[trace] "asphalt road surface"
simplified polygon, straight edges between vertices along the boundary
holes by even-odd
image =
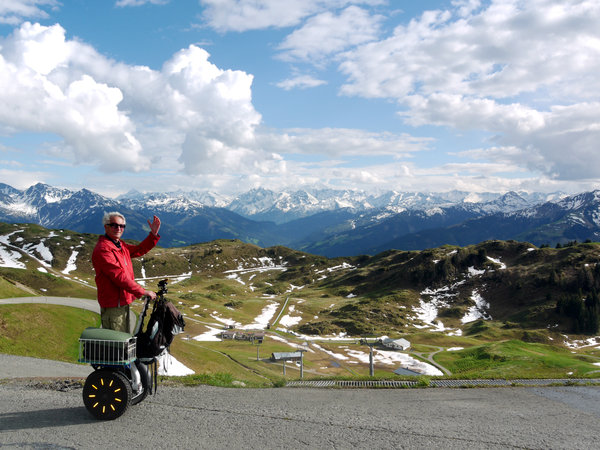
[[[406,389],[316,389],[294,388],[252,389],[159,386],[158,393],[131,407],[118,419],[106,422],[94,420],[83,406],[81,389],[78,384],[62,381],[15,379],[0,380],[0,447],[14,448],[75,449],[101,448],[250,449],[296,449],[300,448],[341,449],[441,448],[445,449],[556,448],[599,449],[600,421],[600,388],[591,386],[452,389],[448,388]]]

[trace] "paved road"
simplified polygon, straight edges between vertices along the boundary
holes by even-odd
[[[66,297],[36,296],[32,297],[23,297],[0,299],[0,305],[5,304],[32,303],[51,304],[75,307],[92,311],[100,314],[100,310],[98,302],[94,300]]]
[[[470,449],[541,448],[582,449],[598,448],[597,436],[600,432],[600,388],[579,386],[543,388],[418,389],[374,390],[282,388],[276,389],[229,389],[204,386],[189,388],[159,386],[159,392],[140,404],[132,407],[120,418],[109,423],[93,420],[82,405],[80,388],[61,390],[43,388],[22,381],[0,384],[0,446],[20,448],[177,448],[243,449],[354,448],[364,449],[417,448]]]
[[[32,297],[21,297],[0,299],[0,305],[7,304],[35,303],[44,304],[50,304],[74,307],[88,310],[100,314],[100,307],[97,300],[67,297],[39,296],[34,296]],[[130,329],[134,330],[136,325],[137,317],[134,313],[130,317]]]

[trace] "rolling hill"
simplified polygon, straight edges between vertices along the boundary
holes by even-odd
[[[592,350],[597,345],[600,244],[572,242],[559,248],[541,247],[518,241],[487,241],[465,247],[445,246],[419,251],[390,250],[371,256],[329,258],[278,246],[264,248],[231,238],[182,247],[155,248],[142,259],[133,260],[137,279],[151,288],[162,278],[170,279],[168,296],[186,317],[186,334],[173,343],[173,352],[179,360],[198,374],[211,374],[209,379],[220,379],[223,372],[235,374],[235,378],[251,384],[280,383],[280,368],[266,358],[272,352],[288,351],[299,347],[307,349],[305,371],[313,376],[354,376],[368,373],[368,354],[358,339],[406,338],[412,345],[408,352],[395,352],[380,346],[376,348],[378,375],[388,377],[397,367],[428,375],[443,375],[433,357],[459,376],[493,376],[498,373],[508,377],[539,376],[545,377],[586,376],[596,371],[595,361],[600,359]],[[32,224],[0,224],[0,292],[3,297],[28,296],[56,296],[96,298],[90,255],[98,236],[64,229],[48,229]],[[2,306],[0,317],[0,351],[11,351],[24,332],[18,318],[29,317],[43,328],[44,321],[51,320],[57,344],[64,335],[64,346],[54,350],[42,345],[25,345],[31,356],[73,358],[73,326],[50,318],[63,313],[71,325],[76,314],[48,308],[21,308]],[[260,348],[243,341],[220,340],[218,335],[231,327],[241,336],[264,331],[269,335]],[[38,336],[40,331],[27,328],[26,336]],[[509,362],[519,359],[517,367]]]
[[[564,332],[594,332],[586,318],[598,312],[592,300],[600,289],[600,245],[593,243],[572,244],[559,248],[539,248],[528,243],[513,241],[487,241],[466,247],[444,246],[422,251],[406,251],[390,250],[371,256],[328,258],[279,246],[264,248],[237,240],[218,240],[186,247],[157,248],[141,259],[133,261],[139,278],[149,280],[168,277],[200,290],[231,290],[234,297],[248,298],[308,296],[314,300],[297,309],[308,308],[293,330],[305,333],[329,334],[344,333],[353,335],[402,333],[410,329],[438,329],[464,333],[466,324],[480,318],[515,324],[524,329],[555,327]],[[77,295],[93,298],[95,294],[90,255],[98,236],[64,230],[49,230],[33,224],[0,224],[0,273],[5,282],[22,286],[39,295]],[[558,303],[570,301],[577,296],[576,312],[561,311]]]

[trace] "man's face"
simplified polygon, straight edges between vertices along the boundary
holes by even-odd
[[[112,239],[118,241],[121,237],[124,231],[125,227],[124,220],[120,217],[114,216],[110,218],[110,223],[105,226],[105,231],[108,236]]]

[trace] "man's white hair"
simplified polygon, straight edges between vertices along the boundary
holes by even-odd
[[[102,220],[103,224],[104,225],[105,225],[109,224],[112,217],[119,217],[122,219],[124,224],[126,224],[126,220],[124,216],[120,213],[115,211],[111,212],[109,212],[105,213]]]

